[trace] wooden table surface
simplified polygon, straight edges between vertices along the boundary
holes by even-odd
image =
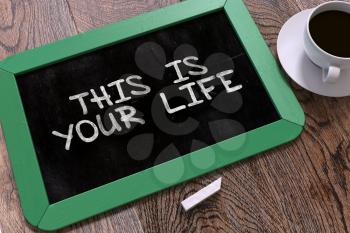
[[[311,232],[350,233],[350,98],[328,98],[309,93],[291,82],[292,87],[306,114],[306,123],[304,131],[296,141],[219,170],[181,185],[169,189],[64,229],[63,232],[216,232]],[[0,0],[0,59],[15,53],[45,44],[113,22],[177,2],[176,0],[30,0]],[[266,41],[275,55],[277,34],[285,21],[294,14],[304,9],[311,8],[323,1],[317,0],[244,0]],[[37,231],[26,223],[22,215],[5,145],[3,136],[0,131],[0,230],[4,233],[30,232]],[[223,176],[223,186],[221,191],[209,201],[190,212],[186,213],[179,206],[181,200],[219,176]]]

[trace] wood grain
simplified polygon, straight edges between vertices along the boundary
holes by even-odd
[[[295,84],[290,82],[306,114],[306,127],[300,138],[293,142],[261,154],[257,156],[169,189],[63,230],[63,232],[316,232],[329,232],[350,233],[350,98],[328,98],[309,93]],[[154,0],[140,1],[87,0],[47,1],[12,1],[0,0],[0,58],[45,43],[116,21],[176,2],[175,0],[161,1]],[[285,21],[294,14],[304,9],[314,7],[322,0],[244,0],[249,10],[272,51],[276,56],[276,41],[279,30]],[[12,178],[3,136],[0,135],[0,228],[5,232],[29,232],[33,230],[24,220],[19,207],[15,184]],[[212,198],[191,211],[185,213],[180,207],[180,201],[220,176],[223,176],[222,190]]]
[[[78,31],[82,32],[114,22],[128,18],[157,8],[163,7],[170,4],[178,2],[178,0],[148,0],[144,1],[136,0],[120,0],[116,1],[110,0],[99,0],[101,1],[91,0],[82,1],[80,0],[67,0],[68,2]]]
[[[0,59],[12,54],[16,53],[61,39],[77,33],[75,27],[70,15],[68,6],[65,0],[44,1],[40,0],[20,1],[0,0]]]

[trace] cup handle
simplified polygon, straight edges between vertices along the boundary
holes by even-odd
[[[341,69],[339,67],[330,65],[328,68],[324,68],[323,71],[323,82],[328,83],[332,83],[336,82],[340,75],[341,71]]]

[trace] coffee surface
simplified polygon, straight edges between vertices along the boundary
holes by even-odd
[[[341,57],[350,57],[350,14],[345,12],[339,11],[327,11],[317,15],[310,20],[309,27],[311,35],[316,44],[325,51],[333,55]]]

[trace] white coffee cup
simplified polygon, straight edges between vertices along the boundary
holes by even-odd
[[[323,82],[332,83],[337,81],[341,74],[342,70],[346,69],[350,69],[350,57],[341,57],[333,55],[325,51],[316,44],[311,35],[309,28],[310,20],[317,15],[323,12],[328,11],[336,10],[337,11],[342,11],[350,14],[350,3],[345,2],[341,1],[330,1],[322,4],[313,9],[310,14],[308,18],[306,27],[304,35],[304,48],[307,55],[312,62],[322,68],[323,72]],[[350,30],[350,27],[346,30]],[[350,40],[349,45],[350,47]]]

